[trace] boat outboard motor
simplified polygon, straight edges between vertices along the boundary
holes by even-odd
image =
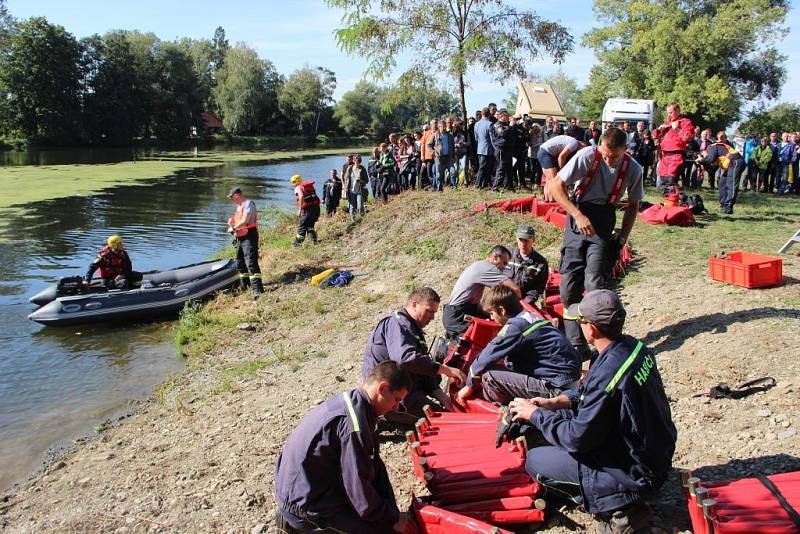
[[[83,278],[79,276],[72,276],[70,277],[61,277],[57,285],[57,294],[59,297],[64,296],[71,296],[80,294],[84,292]]]

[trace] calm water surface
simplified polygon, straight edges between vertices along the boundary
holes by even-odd
[[[288,207],[293,201],[287,178],[296,173],[317,181],[318,191],[330,168],[341,168],[342,156],[265,165],[232,165],[187,172],[143,185],[118,187],[92,196],[67,198],[33,204],[22,214],[0,213],[10,224],[0,228],[0,459],[0,490],[19,481],[42,464],[47,450],[88,432],[95,425],[122,411],[132,399],[145,397],[170,374],[179,372],[183,363],[175,356],[173,323],[167,322],[125,326],[89,325],[57,328],[41,326],[26,319],[34,307],[27,298],[62,276],[83,274],[109,234],[122,234],[136,270],[162,269],[203,261],[229,244],[225,222],[235,208],[225,195],[236,184],[263,209],[268,204]],[[57,161],[76,162],[62,153]]]

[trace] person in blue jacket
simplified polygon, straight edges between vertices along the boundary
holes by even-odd
[[[527,421],[542,433],[549,445],[531,449],[527,455],[526,470],[552,493],[567,496],[584,505],[585,509],[595,517],[598,532],[649,532],[655,522],[652,510],[646,502],[662,485],[670,473],[677,435],[666,395],[653,353],[638,340],[622,333],[626,313],[617,295],[608,289],[591,291],[580,302],[570,306],[564,315],[579,321],[585,337],[598,351],[579,391],[570,391],[553,398],[516,399],[509,404],[515,420]]]
[[[461,384],[466,377],[461,370],[437,363],[429,356],[423,330],[435,316],[440,303],[440,297],[436,291],[428,287],[420,287],[412,290],[404,307],[382,318],[371,333],[366,344],[362,368],[362,378],[366,379],[373,369],[382,362],[391,360],[401,364],[411,374],[412,384],[409,393],[399,410],[393,410],[384,415],[385,420],[395,425],[412,425],[420,418],[424,416],[422,409],[426,404],[431,404],[430,396],[444,408],[449,408],[450,400],[440,386],[441,376],[446,376]]]
[[[380,457],[378,440],[374,430],[379,416],[397,408],[412,386],[409,374],[398,363],[389,361],[375,367],[360,388],[338,394],[309,412],[287,439],[277,463],[276,476],[277,527],[279,532],[290,534],[315,531],[378,534],[404,531],[409,520],[408,515],[399,511],[385,465]]]
[[[475,391],[475,381],[480,381],[482,394],[486,400],[507,404],[516,397],[553,397],[565,390],[577,388],[581,372],[581,362],[578,354],[564,334],[541,316],[524,310],[518,296],[507,286],[499,285],[485,290],[481,302],[482,308],[488,312],[492,320],[504,326],[499,333],[481,352],[470,367],[465,386],[458,392],[457,399],[461,404]]]

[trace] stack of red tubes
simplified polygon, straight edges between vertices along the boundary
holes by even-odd
[[[800,487],[800,471],[768,476],[725,481],[703,481],[687,472],[683,476],[685,492],[687,496],[689,513],[694,534],[800,534]]]
[[[415,431],[408,431],[407,437],[415,473],[431,492],[431,496],[425,498],[426,503],[451,513],[456,513],[494,525],[543,522],[545,503],[540,497],[542,488],[525,472],[525,445],[521,442],[505,442],[497,449],[495,444],[499,415],[486,413],[436,413],[425,407],[425,418],[419,420]]]

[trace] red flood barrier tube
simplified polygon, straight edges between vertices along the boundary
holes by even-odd
[[[515,451],[496,453],[492,454],[487,450],[469,451],[428,455],[420,455],[418,462],[420,465],[429,469],[447,468],[447,469],[460,466],[473,466],[478,462],[482,465],[489,463],[500,463],[504,462],[511,466],[515,466],[525,462],[525,453],[522,451]]]
[[[545,504],[543,499],[537,499],[530,496],[518,496],[470,502],[457,504],[443,505],[446,509],[461,513],[469,514],[473,512],[494,511],[525,510],[532,509],[545,509]]]
[[[412,506],[420,532],[424,534],[514,534],[507,530],[499,528],[486,522],[450,511],[431,505],[424,505],[415,500]]]
[[[535,483],[526,484],[507,486],[509,485],[486,486],[477,488],[469,487],[465,487],[460,490],[454,490],[445,492],[441,490],[441,486],[437,487],[437,494],[434,500],[436,504],[445,506],[449,505],[474,502],[483,499],[499,499],[513,497],[538,497],[541,493],[541,488]]]
[[[504,487],[531,484],[531,477],[526,473],[517,473],[504,476],[496,477],[489,479],[483,479],[473,480],[466,484],[464,482],[444,483],[440,483],[436,485],[436,495],[434,498],[439,495],[446,496],[452,493],[467,490],[476,490],[485,489],[491,492],[491,488]]]
[[[440,469],[425,472],[424,477],[425,483],[433,487],[436,491],[432,491],[432,493],[438,493],[438,484],[445,484],[459,482],[473,481],[488,478],[493,478],[508,475],[521,474],[525,474],[524,462],[517,466],[511,466],[505,462],[501,463],[491,463],[478,466],[456,466],[446,469]]]
[[[540,522],[544,522],[544,512],[541,510],[534,509],[532,510],[510,510],[483,512],[470,512],[466,515],[477,519],[495,524],[518,524]]]

